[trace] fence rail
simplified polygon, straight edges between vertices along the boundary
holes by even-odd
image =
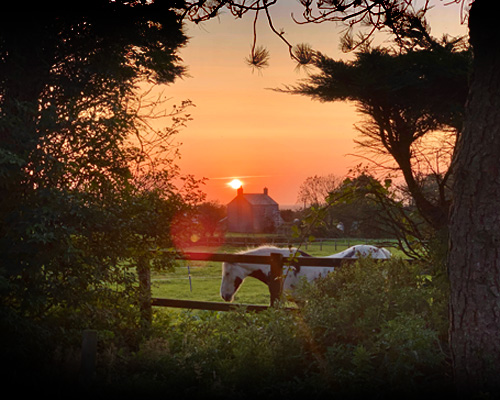
[[[216,253],[194,252],[186,252],[184,253],[178,253],[174,256],[178,259],[182,259],[192,261],[214,261],[236,263],[265,264],[270,265],[273,256],[252,255],[240,254]],[[296,266],[303,266],[307,267],[318,266],[329,266],[336,267],[341,266],[342,263],[356,260],[356,258],[337,258],[315,257],[297,257],[290,263]],[[283,266],[287,265],[288,261],[287,257],[283,257]]]
[[[194,309],[198,310],[221,311],[227,312],[228,311],[237,311],[242,310],[252,312],[260,312],[268,309],[270,307],[265,305],[245,304],[203,301],[185,300],[178,299],[156,298],[152,298],[152,306],[157,306],[177,308]]]
[[[229,245],[237,247],[251,247],[266,244],[272,244],[280,247],[284,246],[302,244],[306,248],[309,246],[319,246],[321,250],[323,245],[329,244],[333,244],[335,250],[339,247],[350,247],[353,243],[375,244],[379,246],[390,247],[394,246],[394,242],[382,239],[362,238],[316,238],[304,242],[301,238],[290,238],[289,236],[273,235],[266,236],[219,236],[202,238],[191,245],[200,246],[214,246]]]

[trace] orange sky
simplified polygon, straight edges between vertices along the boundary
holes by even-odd
[[[267,89],[295,83],[308,75],[304,72],[298,72],[288,55],[288,49],[266,26],[263,18],[258,33],[258,43],[267,47],[271,55],[269,67],[260,72],[254,71],[243,62],[250,52],[253,35],[251,17],[236,21],[227,13],[218,20],[213,20],[198,26],[191,26],[187,33],[191,38],[186,48],[181,51],[181,56],[189,70],[190,77],[179,81],[167,88],[165,94],[177,103],[185,99],[191,100],[197,107],[189,109],[193,119],[179,134],[181,158],[178,163],[183,173],[208,178],[203,188],[208,198],[226,205],[235,195],[235,191],[227,183],[233,178],[239,178],[243,183],[244,191],[251,193],[261,192],[264,187],[269,188],[269,195],[281,205],[295,205],[300,184],[309,176],[333,174],[342,177],[361,160],[347,154],[355,152],[353,140],[357,134],[353,125],[361,120],[352,105],[341,103],[321,103],[305,97],[274,92]],[[338,33],[341,29],[333,24],[297,25],[290,19],[290,6],[300,11],[300,6],[293,2],[282,2],[285,8],[275,9],[274,20],[276,28],[284,28],[290,43],[307,43],[333,58],[347,58],[338,49]],[[460,14],[457,7],[439,5],[431,14],[432,34],[438,37],[444,32],[466,34],[466,27],[460,24]]]

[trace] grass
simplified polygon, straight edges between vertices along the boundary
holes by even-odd
[[[222,301],[219,292],[221,280],[221,262],[206,262],[196,261],[190,262],[180,261],[175,271],[161,274],[152,274],[152,285],[153,297],[206,301]],[[269,305],[269,292],[267,286],[256,279],[247,278],[241,286],[235,297],[234,303],[257,304]],[[352,245],[360,243],[353,240],[348,243],[344,242],[324,242],[320,248],[319,244],[309,244],[306,249],[303,245],[303,250],[314,256],[320,257],[337,253]],[[204,252],[222,252],[233,253],[244,249],[240,247],[234,247],[224,246],[220,248],[194,248],[189,251]]]
[[[190,266],[191,283],[189,279],[187,267],[178,267],[176,271],[157,278],[153,278],[153,297],[160,297],[193,300],[210,301],[222,301],[219,293],[219,289],[221,280],[221,263],[206,263],[206,266]],[[235,302],[239,303],[258,304],[269,304],[269,293],[266,285],[255,279],[247,279],[238,292],[235,298]]]

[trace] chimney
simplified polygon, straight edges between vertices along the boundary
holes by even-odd
[[[268,195],[268,188],[265,187],[263,191],[264,195]]]
[[[237,195],[239,196],[243,194],[243,188],[241,185],[237,190]]]

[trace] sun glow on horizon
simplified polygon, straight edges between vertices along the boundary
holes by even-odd
[[[242,182],[238,179],[234,179],[228,183],[229,186],[234,189],[238,189],[242,186]]]

